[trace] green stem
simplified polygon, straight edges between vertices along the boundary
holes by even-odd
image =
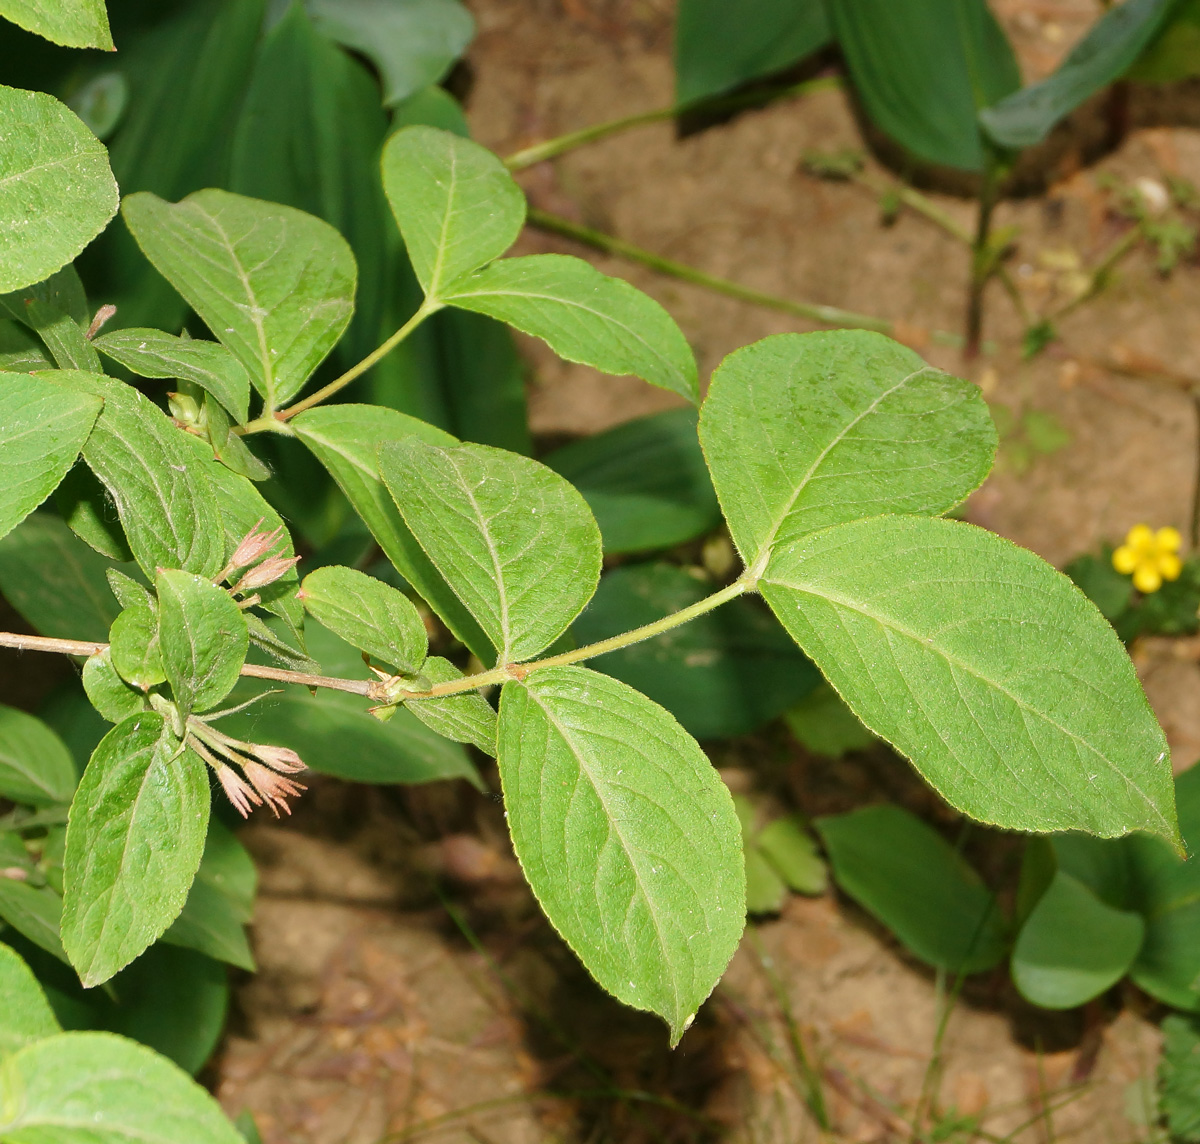
[[[692,111],[704,111],[716,114],[763,105],[790,97],[807,95],[817,91],[840,87],[842,82],[839,76],[824,76],[772,91],[748,92],[720,99],[704,98],[673,104],[669,106],[604,122],[559,136],[514,152],[504,160],[510,171],[519,171],[582,146],[634,128],[670,120]]]
[[[1084,292],[1061,307],[1051,315],[1049,320],[1057,322],[1077,308],[1098,294],[1105,287],[1107,278],[1114,268],[1138,243],[1142,236],[1141,228],[1135,225],[1120,238],[1115,241],[1101,258],[1090,276],[1090,284]]]
[[[759,291],[707,273],[696,268],[659,256],[618,238],[572,222],[560,216],[536,209],[529,209],[528,218],[530,225],[574,240],[602,251],[645,266],[662,274],[706,288],[723,295],[827,325],[866,329],[890,335],[895,331],[895,324],[888,320],[831,306],[798,302]],[[964,341],[958,335],[932,330],[931,338],[940,344],[961,347]]]
[[[969,287],[964,354],[968,357],[976,357],[980,352],[983,316],[983,298],[986,285],[995,269],[995,261],[989,248],[989,241],[992,218],[997,199],[999,169],[995,159],[989,156],[980,193],[977,229],[972,245],[971,272]]]

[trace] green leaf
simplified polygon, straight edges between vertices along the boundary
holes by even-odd
[[[851,522],[807,536],[773,557],[761,583],[762,592],[780,620],[867,727],[892,742],[951,805],[987,823],[1031,831],[1078,829],[1108,837],[1143,828],[1175,842],[1178,837],[1166,740],[1147,703],[1132,664],[1111,627],[1067,579],[1033,554],[972,525],[923,517],[892,516]]]
[[[776,819],[765,826],[756,836],[755,845],[792,891],[810,895],[824,894],[828,882],[826,866],[818,853],[811,835],[805,830],[801,819],[794,815]]]
[[[993,141],[1003,147],[1017,149],[1039,144],[1058,122],[1096,92],[1119,78],[1135,61],[1163,25],[1174,7],[1174,0],[1128,0],[1109,8],[1050,76],[1011,95],[980,113],[980,122]]]
[[[102,555],[120,562],[131,562],[133,557],[111,497],[85,463],[77,463],[53,492],[54,503],[59,514],[78,537]]]
[[[70,802],[78,780],[74,763],[66,746],[54,731],[40,719],[11,707],[0,705],[0,796],[22,804],[41,807]]]
[[[1200,74],[1200,4],[1195,0],[1177,0],[1171,6],[1169,15],[1137,60],[1124,74],[1124,78],[1143,83],[1162,84],[1179,82]]]
[[[136,602],[126,607],[113,623],[109,636],[110,662],[117,675],[127,683],[144,692],[167,679],[163,661],[158,610],[149,602]]]
[[[674,48],[677,102],[684,103],[720,94],[780,70],[824,47],[832,37],[822,0],[760,0],[747,10],[723,0],[680,0],[676,18]]]
[[[748,733],[775,718],[819,683],[820,675],[759,601],[741,598],[650,639],[592,659],[590,666],[625,682],[668,709],[689,733],[702,740]],[[677,566],[660,562],[620,567],[604,575],[590,604],[572,626],[572,634],[581,647],[655,621],[694,604],[717,587],[699,580]]]
[[[159,601],[159,625],[164,669],[182,718],[194,711],[206,711],[216,706],[236,684],[248,650],[248,632],[242,613],[230,595],[207,579],[182,571],[168,570],[157,573],[156,585]]]
[[[33,974],[16,952],[6,945],[0,944],[0,994],[5,1000],[4,1010],[0,1017],[0,1060],[32,1041],[51,1036],[62,1030]]]
[[[440,82],[474,37],[474,20],[459,0],[409,0],[401,5],[385,0],[307,0],[306,5],[317,29],[326,36],[371,59],[380,73],[384,88],[384,104],[392,106],[422,88]]]
[[[75,369],[92,373],[101,373],[101,364],[98,354],[84,335],[84,331],[72,317],[55,306],[37,297],[27,297],[24,301],[21,315],[50,351],[57,367],[66,370]]]
[[[601,564],[600,533],[581,495],[561,477],[533,460],[483,445],[433,446],[414,437],[382,447],[379,457],[383,478],[412,533],[499,651],[501,663],[528,658],[547,647],[564,632],[595,591]]]
[[[122,215],[146,256],[246,368],[253,384],[271,410],[295,395],[339,340],[353,312],[356,272],[353,254],[344,239],[328,223],[297,210],[208,188],[172,205],[145,191],[125,198]]]
[[[905,148],[927,162],[975,171],[983,169],[986,159],[976,113],[1019,89],[1022,79],[1011,47],[985,0],[911,0],[903,5],[880,5],[869,0],[840,0],[825,7],[856,89],[870,120]]]
[[[769,552],[819,528],[884,513],[944,513],[965,499],[987,476],[996,448],[996,433],[977,387],[930,367],[914,352],[878,334],[863,330],[775,335],[731,354],[715,372],[700,417],[700,439],[735,543],[749,567],[764,563]]]
[[[382,444],[413,438],[435,445],[454,445],[457,440],[441,430],[391,409],[349,404],[308,410],[291,421],[294,431],[332,476],[370,530],[388,559],[446,624],[483,663],[493,660],[496,653],[486,636],[410,532],[380,477],[378,453]]]
[[[121,610],[109,589],[104,573],[113,565],[74,536],[64,522],[43,512],[32,515],[0,542],[0,590],[10,604],[41,634],[55,638],[107,641],[109,628]]]
[[[865,728],[833,688],[824,683],[784,714],[784,718],[793,735],[811,752],[838,759],[850,751],[866,749],[876,741],[875,736]]]
[[[13,320],[0,319],[0,370],[7,372],[28,373],[55,367],[47,353],[40,339],[35,337],[21,324]]]
[[[0,536],[7,534],[51,493],[72,467],[100,412],[101,403],[98,398],[78,393],[65,394],[58,388],[34,377],[0,372],[0,435],[4,440],[4,448],[0,455]]]
[[[1003,920],[998,904],[975,871],[942,836],[913,815],[897,806],[881,805],[816,820],[814,824],[824,842],[837,884],[864,908],[888,927],[915,956],[936,967],[954,973],[973,973],[989,969],[1000,961],[1006,950]]]
[[[1200,1139],[1200,1022],[1194,1017],[1171,1015],[1162,1022],[1163,1048],[1158,1070],[1160,1110],[1166,1119],[1172,1140],[1193,1144]]]
[[[247,371],[224,345],[203,340],[178,337],[153,329],[135,327],[97,336],[92,343],[97,349],[141,377],[154,378],[175,378],[193,382],[211,394],[242,423],[247,421],[250,385]]]
[[[423,723],[438,734],[456,742],[472,744],[487,755],[496,757],[497,712],[479,692],[472,691],[436,699],[409,701],[405,707]],[[463,678],[463,673],[447,660],[439,657],[429,657],[423,664],[421,672],[433,685]]]
[[[130,716],[146,709],[146,698],[127,683],[113,666],[110,647],[90,657],[83,666],[82,683],[91,705],[109,722],[118,723]]]
[[[500,256],[513,244],[525,223],[525,197],[501,161],[484,147],[449,132],[423,126],[411,126],[398,131],[387,141],[382,158],[384,189],[405,242],[416,275],[429,298],[440,299],[445,286]]]
[[[629,421],[605,432],[569,444],[544,457],[542,462],[572,483],[584,497],[598,522],[606,555],[671,548],[709,532],[721,522],[720,510],[697,438],[697,413],[690,408],[674,409]]]
[[[1024,924],[1014,946],[1011,965],[1013,979],[1023,997],[1044,1008],[1061,1009],[1077,1007],[1105,991],[1123,977],[1134,962],[1143,939],[1145,924],[1138,914],[1113,908],[1096,897],[1082,882],[1060,869]]]
[[[0,877],[0,918],[33,944],[64,963],[68,963],[60,935],[62,900],[49,886],[34,887],[26,883]]]
[[[40,0],[0,0],[0,15],[31,32],[62,46],[77,48],[96,48],[109,51],[114,50],[104,0],[54,0],[50,3]]]
[[[0,1140],[13,1144],[53,1140],[55,1144],[225,1144],[243,1144],[213,1098],[180,1069],[146,1047],[108,1033],[65,1033],[34,1042],[0,1063]]]
[[[4,123],[5,144],[0,161],[0,264],[0,294],[44,280],[75,258],[107,225],[117,211],[118,193],[105,149],[83,122],[58,100],[43,92],[23,91],[0,85],[0,122]]]
[[[181,911],[201,859],[208,822],[210,798],[206,767],[190,749],[181,750],[159,714],[150,712],[129,717],[106,735],[92,756],[71,807],[67,836],[62,942],[87,988],[107,980],[160,936]]]
[[[225,553],[219,506],[209,481],[186,438],[158,408],[133,387],[103,376],[71,371],[55,371],[40,375],[70,390],[102,396],[105,405],[83,450],[84,459],[112,496],[132,551],[145,572],[152,577],[157,567],[176,567],[211,576],[222,567]]]
[[[694,740],[663,709],[620,682],[577,666],[538,670],[523,683],[507,682],[502,692],[498,743],[501,779],[514,848],[530,884],[548,918],[600,984],[628,1006],[657,1012],[670,1025],[672,1045],[677,1043],[734,953],[744,925],[745,887],[739,825],[730,796]]]
[[[424,662],[427,654],[428,638],[421,616],[410,600],[395,588],[354,569],[328,565],[307,576],[302,586],[305,609],[324,626],[348,642],[407,675],[415,674]]]
[[[635,375],[652,384],[679,394],[696,404],[699,399],[697,371],[693,352],[673,319],[660,304],[622,279],[604,275],[582,259],[555,253],[502,260],[446,283],[437,297],[447,304],[491,316],[546,341],[559,356],[616,375]]]

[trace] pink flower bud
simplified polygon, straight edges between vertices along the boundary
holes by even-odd
[[[7,867],[0,870],[0,878],[23,882],[27,880],[28,873],[24,868],[18,867]]]
[[[300,561],[300,556],[292,557],[272,556],[244,574],[234,589],[239,592],[269,585],[280,579]]]
[[[285,800],[289,797],[298,797],[307,788],[254,761],[248,761],[242,765],[246,775],[253,787],[271,809],[276,818],[280,809],[289,814],[290,809]]]
[[[297,773],[307,768],[300,756],[292,749],[270,745],[256,744],[252,746],[252,753],[262,762],[276,770],[288,774]]]
[[[244,818],[248,818],[253,806],[262,805],[262,800],[252,787],[232,768],[220,763],[215,769],[219,781],[232,804]]]
[[[282,526],[269,533],[257,531],[262,522],[262,518],[239,543],[229,561],[229,568],[234,569],[249,566],[265,556],[277,542],[283,531]]]

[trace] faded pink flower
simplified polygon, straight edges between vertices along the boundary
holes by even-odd
[[[257,531],[263,521],[261,517],[254,527],[239,543],[229,561],[230,568],[235,569],[249,566],[268,554],[278,541],[283,532],[282,525],[269,533]]]
[[[305,770],[306,766],[298,753],[291,749],[272,745],[256,744],[251,747],[253,754],[264,763],[276,770],[287,774],[296,773]]]
[[[278,580],[294,567],[300,561],[300,557],[289,557],[275,556],[267,559],[250,570],[240,580],[233,590],[240,592],[268,585]]]
[[[252,761],[247,761],[242,765],[247,778],[277,818],[280,809],[291,815],[291,811],[286,802],[287,797],[298,797],[307,788],[260,764]]]
[[[248,818],[254,806],[262,805],[262,800],[256,792],[232,767],[219,763],[215,768],[218,779],[230,801],[243,818]]]

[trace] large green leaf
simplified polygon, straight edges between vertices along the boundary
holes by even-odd
[[[982,170],[986,156],[977,120],[978,109],[992,105],[1020,87],[1020,75],[1012,49],[985,0],[908,0],[903,4],[880,4],[874,0],[837,0],[825,6],[858,95],[872,121],[915,156],[933,163],[970,170]]]
[[[175,1065],[142,1045],[108,1033],[64,1033],[31,1043],[0,1063],[0,1140],[7,1144],[164,1144],[243,1144],[213,1098]]]
[[[1109,625],[1072,583],[1033,554],[972,525],[924,517],[885,516],[838,525],[804,537],[772,557],[760,586],[781,621],[868,728],[892,742],[951,804],[983,822],[1030,831],[1078,829],[1108,837],[1143,828],[1175,842],[1178,834],[1166,740],[1147,703],[1130,659]]]
[[[78,778],[73,760],[66,746],[55,732],[40,719],[11,707],[0,704],[0,796],[18,803],[35,806],[48,806],[69,802],[77,784]]]
[[[482,445],[434,446],[413,437],[380,449],[381,473],[411,532],[498,649],[501,663],[531,657],[558,639],[591,596],[599,579],[601,548],[599,531],[580,493],[551,470],[525,457]]]
[[[522,192],[499,159],[484,147],[451,133],[424,126],[411,126],[394,133],[383,151],[383,184],[418,279],[429,298],[440,299],[443,289],[453,281],[502,255],[514,243],[524,224],[526,204]]]
[[[49,4],[42,0],[0,0],[0,15],[26,29],[55,43],[68,47],[114,50],[104,0],[53,0]]]
[[[691,734],[702,740],[748,733],[776,717],[814,688],[821,676],[759,601],[742,598],[650,639],[591,660],[591,667],[624,681],[670,711]],[[715,589],[676,566],[660,562],[621,567],[605,574],[589,606],[572,625],[572,634],[579,645],[593,643],[660,619],[693,604]]]
[[[316,27],[325,35],[370,58],[380,73],[384,87],[384,103],[392,106],[425,87],[438,83],[466,48],[474,34],[474,20],[459,0],[407,0],[399,5],[392,0],[307,0],[306,5]]]
[[[582,259],[555,253],[502,260],[446,283],[437,297],[453,306],[486,314],[546,341],[559,356],[616,375],[629,374],[698,402],[698,381],[694,354],[677,325],[661,305],[625,281],[604,275]]]
[[[65,394],[59,389],[34,377],[0,372],[0,435],[5,443],[0,455],[0,536],[7,534],[51,493],[73,465],[99,414],[101,403],[97,397],[80,393]]]
[[[952,973],[981,972],[999,963],[1006,950],[1004,921],[994,895],[988,891],[978,874],[939,833],[899,806],[881,805],[816,820],[815,825],[824,843],[838,885],[893,932],[907,948],[924,962]]]
[[[1011,95],[980,113],[980,119],[988,135],[1000,146],[1016,149],[1035,145],[1043,140],[1058,122],[1093,94],[1119,78],[1135,61],[1163,25],[1175,6],[1175,0],[1126,0],[1109,8],[1050,76]]]
[[[693,739],[663,709],[620,682],[577,666],[533,672],[524,683],[508,682],[502,692],[498,743],[501,780],[514,848],[530,884],[548,918],[600,984],[626,1004],[658,1013],[670,1026],[672,1044],[677,1043],[728,964],[740,938],[745,918],[745,876],[740,844],[740,826],[728,792]]]
[[[454,593],[409,530],[382,481],[379,470],[380,445],[413,437],[432,445],[452,445],[458,442],[446,432],[398,412],[375,406],[346,404],[308,410],[291,421],[295,432],[337,482],[390,561],[462,642],[484,663],[494,659],[496,652],[481,628]]]
[[[77,536],[102,555],[120,562],[131,562],[133,557],[118,516],[115,505],[107,491],[86,463],[79,462],[70,470],[54,491],[53,500],[59,514]]]
[[[51,1036],[60,1031],[60,1027],[36,979],[26,964],[12,948],[0,943],[0,994],[6,1001],[0,1017],[0,1060],[30,1042]]]
[[[42,92],[23,91],[0,85],[0,121],[4,126],[4,146],[0,153],[0,280],[0,294],[44,280],[76,257],[107,225],[117,211],[118,193],[105,149],[83,122],[58,100]]]
[[[210,795],[206,765],[189,749],[181,750],[159,714],[150,712],[131,716],[111,730],[95,750],[72,804],[67,833],[62,941],[85,986],[100,984],[130,962],[163,933],[181,911],[202,856],[209,815]]]
[[[157,606],[152,600],[138,600],[127,605],[113,623],[109,636],[109,659],[116,674],[129,685],[143,692],[167,679],[163,663]]]
[[[930,367],[912,351],[876,333],[861,330],[775,335],[731,354],[716,371],[700,415],[700,438],[733,538],[748,566],[762,565],[773,546],[784,547],[802,535],[827,526],[884,513],[943,513],[962,501],[988,474],[996,445],[996,433],[977,387]]]
[[[238,357],[270,410],[294,396],[341,337],[353,313],[356,273],[354,257],[346,241],[330,225],[302,211],[208,188],[172,205],[145,191],[125,198],[121,213],[147,257],[208,325],[213,334]]]
[[[496,711],[478,691],[470,691],[441,698],[408,702],[407,709],[427,726],[439,734],[456,742],[472,744],[485,753],[494,757],[496,753],[497,719]],[[463,673],[442,657],[429,657],[422,667],[422,674],[432,685],[463,678]]]
[[[604,432],[567,445],[542,458],[544,463],[571,482],[585,498],[600,527],[606,555],[669,548],[700,536],[719,525],[721,513],[697,438],[697,415],[693,409],[671,410],[626,422]]]
[[[684,103],[720,94],[781,69],[817,51],[829,42],[831,34],[823,0],[758,0],[748,8],[720,0],[681,0],[677,9],[674,46],[677,102]]]

